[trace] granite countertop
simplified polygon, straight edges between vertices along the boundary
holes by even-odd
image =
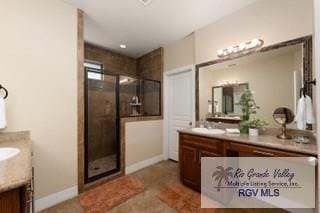
[[[3,161],[0,161],[0,192],[7,191],[27,184],[30,182],[32,175],[32,165],[31,161],[32,161],[31,141],[29,136],[29,132],[15,132],[10,133],[0,133],[0,148],[16,148],[21,149],[19,153],[13,157]]]
[[[282,140],[277,138],[276,135],[267,134],[263,134],[256,137],[250,137],[249,135],[241,134],[216,134],[214,135],[199,133],[193,131],[189,128],[190,129],[184,129],[178,130],[178,132],[183,133],[200,136],[208,137],[223,140],[240,143],[250,145],[254,145],[263,147],[276,149],[281,150],[288,151],[305,154],[310,154],[314,156],[317,156],[317,146],[315,142],[316,141],[311,141],[311,143],[307,144],[299,144],[292,140]]]

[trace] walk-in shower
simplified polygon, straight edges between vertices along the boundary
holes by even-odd
[[[109,175],[119,172],[122,167],[120,159],[121,153],[119,129],[120,117],[149,116],[161,116],[161,81],[142,79],[136,76],[127,76],[105,71],[102,64],[86,62],[85,65],[85,152],[85,184]]]
[[[120,171],[120,156],[119,133],[119,106],[119,80],[117,75],[109,74],[102,71],[102,69],[95,69],[87,67],[85,71],[86,75],[85,98],[85,179],[86,183],[93,181],[100,178]]]

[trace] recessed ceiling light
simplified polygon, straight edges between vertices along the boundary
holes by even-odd
[[[138,0],[145,6],[146,6],[150,4],[152,0]]]
[[[120,47],[120,48],[125,49],[127,46],[125,44],[121,44]]]

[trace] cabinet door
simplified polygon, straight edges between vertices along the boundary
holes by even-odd
[[[181,158],[180,159],[179,164],[180,162],[180,176],[183,183],[189,186],[194,189],[197,189],[199,185],[199,173],[200,173],[198,165],[197,153],[197,149],[193,147],[189,146],[181,146],[180,153]]]
[[[199,149],[198,152],[198,170],[197,168],[198,172],[197,171],[198,178],[197,176],[198,182],[198,189],[196,190],[201,191],[201,158],[206,157],[221,157],[221,155],[216,153],[214,150],[209,150]]]
[[[0,212],[3,213],[19,213],[23,211],[21,211],[20,200],[20,190],[19,188],[8,191],[0,193]]]

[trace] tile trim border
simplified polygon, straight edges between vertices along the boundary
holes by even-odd
[[[160,155],[158,155],[143,161],[136,163],[125,168],[125,175],[130,174],[137,171],[149,166],[153,165],[161,161],[165,160],[164,155],[162,154]]]
[[[39,212],[45,209],[53,206],[69,199],[76,197],[78,194],[78,185],[71,187],[59,192],[54,193],[39,199],[35,200],[35,212]]]
[[[84,69],[83,65],[84,61],[84,12],[78,8],[77,13],[77,153],[78,157],[77,161],[78,171],[78,189],[81,193],[84,188]]]

